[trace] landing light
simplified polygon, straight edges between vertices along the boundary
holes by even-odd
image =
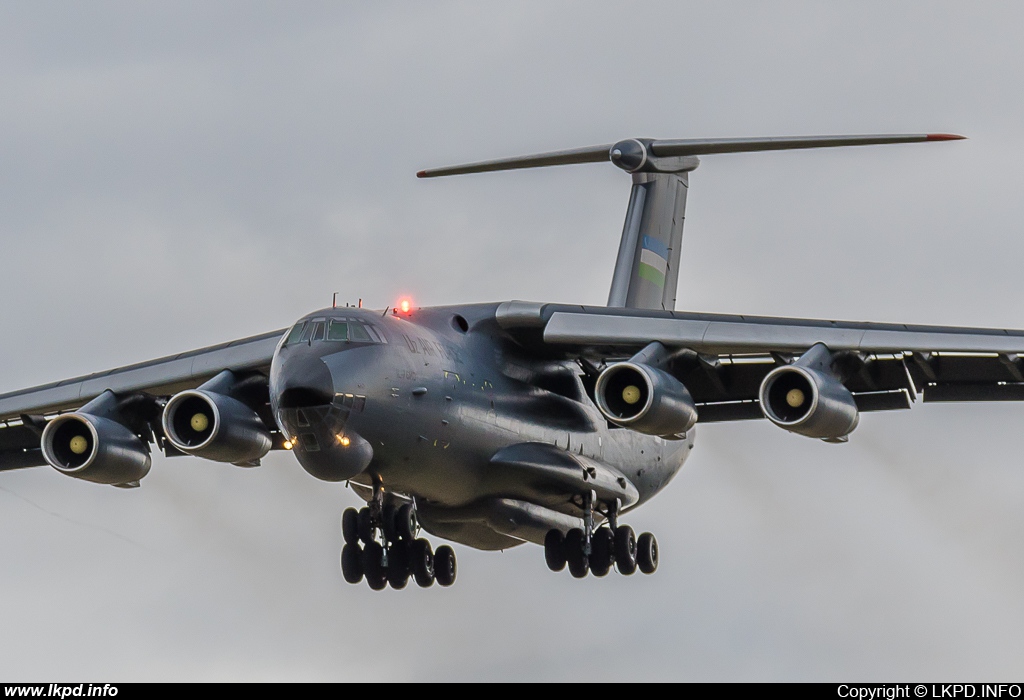
[[[338,436],[338,442],[344,447],[345,447],[349,446],[351,441],[350,440],[347,436]]]
[[[288,450],[292,449],[294,445],[293,445],[292,441],[289,440],[285,440],[283,444],[284,449]]]

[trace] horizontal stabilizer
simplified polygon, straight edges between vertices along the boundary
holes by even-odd
[[[683,228],[690,173],[700,165],[699,156],[716,154],[959,140],[965,137],[947,133],[708,139],[625,139],[616,143],[425,170],[416,173],[421,178],[576,164],[609,162],[632,176],[632,187],[608,300],[610,308],[669,310],[675,309]]]
[[[609,160],[610,144],[526,156],[487,161],[464,165],[425,170],[418,172],[417,177],[424,178],[505,170],[532,168],[562,165],[604,162]]]
[[[928,134],[830,136],[715,139],[628,139],[615,143],[533,155],[493,160],[463,165],[424,170],[417,173],[417,177],[424,178],[463,174],[609,161],[628,172],[640,171],[655,158],[665,158],[730,153],[872,145],[958,140],[966,137],[952,134],[936,133]]]
[[[785,150],[908,143],[935,141],[962,140],[966,137],[950,134],[918,134],[916,135],[870,135],[795,137],[707,139],[657,140],[650,143],[650,150],[654,155],[662,157]]]

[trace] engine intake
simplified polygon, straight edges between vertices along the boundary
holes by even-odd
[[[42,453],[47,462],[58,471],[69,476],[100,484],[121,485],[137,482],[149,472],[151,465],[151,457],[147,445],[128,428],[109,418],[90,414],[83,409],[78,412],[59,416],[49,422],[43,432],[41,442]]]
[[[697,422],[697,411],[691,395],[683,384],[667,372],[637,362],[623,362],[605,369],[596,380],[595,395],[597,407],[607,420],[617,425],[647,434],[669,437],[685,433]]]
[[[269,452],[272,445],[272,438],[265,425],[253,409],[236,399],[226,395],[200,388],[181,392],[172,397],[165,406],[162,418],[163,430],[168,441],[180,451],[210,460],[245,465],[254,465]]]
[[[859,420],[859,414],[853,395],[837,378],[828,371],[822,360],[820,348],[825,346],[815,346],[793,365],[780,367],[767,374],[761,385],[759,395],[761,408],[766,418],[780,427],[805,436],[832,441],[841,441],[855,429]]]

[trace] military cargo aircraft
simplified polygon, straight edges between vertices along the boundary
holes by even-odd
[[[456,576],[455,550],[445,544],[434,549],[422,532],[482,550],[499,550],[530,542],[542,545],[548,568],[575,576],[653,573],[658,567],[658,543],[651,533],[636,534],[623,520],[665,487],[687,460],[699,423],[764,419],[794,434],[835,443],[847,442],[862,412],[907,409],[916,401],[1024,400],[1024,331],[774,318],[674,311],[689,176],[700,156],[724,153],[956,140],[949,134],[683,140],[628,139],[612,144],[419,172],[424,177],[607,161],[632,175],[632,189],[606,307],[516,301],[424,308],[406,302],[380,310],[336,305],[307,314],[289,328],[0,396],[0,471],[47,465],[72,478],[124,488],[137,487],[150,470],[153,445],[167,456],[187,455],[247,467],[257,465],[270,450],[290,450],[307,473],[326,482],[348,482],[367,506],[343,512],[341,569],[344,580],[378,589],[454,584]]]

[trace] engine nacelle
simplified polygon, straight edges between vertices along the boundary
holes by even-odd
[[[622,362],[605,369],[596,380],[595,395],[597,407],[608,421],[625,428],[652,435],[673,436],[685,433],[697,423],[697,412],[693,399],[684,385],[673,376],[661,370],[637,362]]]
[[[181,392],[172,397],[166,405],[162,417],[163,430],[168,441],[180,451],[210,460],[245,465],[253,465],[270,451],[272,444],[272,438],[264,423],[253,410],[235,398],[200,388]]]
[[[149,472],[151,465],[151,456],[147,445],[128,428],[111,419],[79,411],[75,413],[60,415],[50,421],[43,431],[41,442],[42,453],[47,462],[57,470],[66,475],[100,484],[121,485],[137,482]]]
[[[833,376],[820,370],[802,366],[790,365],[775,369],[766,376],[761,385],[759,395],[761,408],[766,418],[782,428],[805,436],[827,440],[841,440],[855,429],[859,420],[859,412],[851,392]]]

